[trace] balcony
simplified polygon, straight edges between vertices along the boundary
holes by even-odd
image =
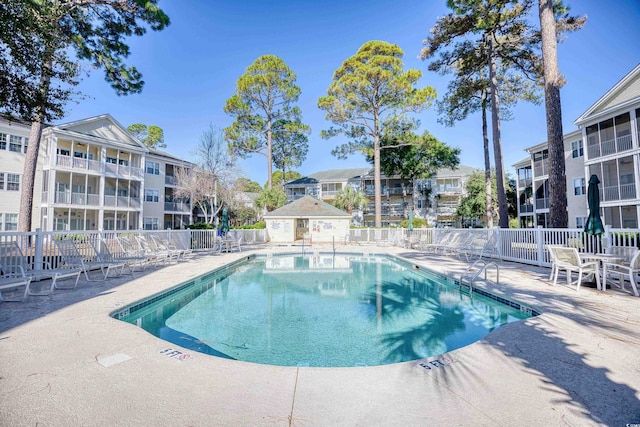
[[[177,182],[177,180],[175,176],[169,175],[165,175],[165,184],[175,186]]]
[[[630,184],[625,184],[618,186],[605,186],[600,190],[601,201],[612,201],[621,200],[636,199],[636,193],[635,182]]]
[[[537,178],[538,177],[549,174],[548,173],[549,167],[548,163],[548,159],[543,159],[545,160],[534,162],[534,174]]]
[[[549,199],[547,198],[537,198],[535,201],[536,210],[537,209],[548,209],[549,207]]]
[[[463,189],[459,186],[438,185],[434,187],[436,193],[440,194],[444,193],[453,194],[461,194]]]
[[[532,186],[532,178],[526,178],[522,179],[519,179],[518,182],[518,187],[520,188],[524,188]]]
[[[143,169],[124,165],[120,165],[111,163],[105,163],[105,173],[108,174],[120,176],[125,177],[143,178]]]
[[[57,154],[56,157],[56,165],[59,169],[63,169],[77,171],[88,171],[100,174],[106,173],[126,177],[143,178],[143,169],[128,166],[109,163],[103,163],[99,161]]]
[[[187,213],[191,212],[191,207],[188,203],[178,202],[165,202],[164,205],[164,211],[179,212]]]
[[[335,198],[336,196],[341,190],[334,190],[330,191],[322,191],[322,193],[321,193],[323,198]]]
[[[99,195],[90,193],[89,194],[76,192],[70,193],[67,191],[56,191],[55,196],[54,203],[59,204],[68,204],[84,206],[99,206]],[[46,197],[47,193],[43,193],[43,197]],[[45,198],[43,198],[43,202],[47,202]]]
[[[595,137],[590,139],[587,151],[588,153],[589,159],[592,159],[630,150],[633,148],[631,133],[627,135],[624,135],[598,143]]]
[[[534,207],[533,204],[529,203],[524,203],[526,204],[520,204],[519,207],[519,212],[522,213],[531,213],[534,211]]]
[[[132,198],[127,196],[123,196],[105,195],[104,198],[104,207],[132,208],[136,209],[140,208],[140,198]]]

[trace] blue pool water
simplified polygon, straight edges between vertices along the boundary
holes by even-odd
[[[271,365],[334,367],[377,365],[413,360],[441,354],[473,343],[501,325],[529,317],[533,312],[515,303],[507,305],[475,292],[471,295],[452,280],[392,257],[380,256],[318,254],[309,256],[288,256],[256,257],[208,274],[156,297],[128,307],[113,315],[119,319],[138,325],[156,336],[186,348],[222,357]]]

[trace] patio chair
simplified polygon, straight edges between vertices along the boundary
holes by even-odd
[[[135,238],[131,239],[125,236],[119,236],[115,238],[119,246],[120,250],[115,252],[121,257],[128,259],[134,270],[136,265],[140,266],[142,270],[146,269],[147,265],[153,265],[155,261],[155,257],[150,257],[146,255],[144,251]]]
[[[24,301],[29,294],[29,287],[32,279],[24,275],[24,273],[17,270],[5,272],[4,266],[0,265],[0,290],[18,288],[24,285],[25,289],[20,298],[5,298],[0,291],[0,301],[11,302],[15,302]]]
[[[240,235],[236,235],[236,238],[231,241],[230,247],[230,251],[232,251],[236,250],[239,252],[241,252],[241,248],[243,237],[243,236],[241,233]]]
[[[67,239],[53,240],[57,250],[62,259],[62,265],[66,268],[80,269],[87,281],[102,281],[106,280],[111,268],[119,265],[101,261],[95,256],[95,252],[90,243],[80,243],[81,247],[77,246],[74,240]],[[89,271],[99,269],[103,277],[95,279],[89,277]],[[88,253],[86,255],[82,255],[81,250]]]
[[[119,275],[125,274],[125,269],[127,269],[129,274],[133,275],[133,265],[139,260],[135,257],[131,259],[124,257],[115,257],[111,251],[109,245],[105,239],[100,239],[97,241],[93,241],[90,243],[94,251],[96,261],[108,264],[110,268],[120,268]]]
[[[142,252],[147,258],[147,262],[153,265],[161,263],[165,264],[171,262],[172,256],[170,252],[163,248],[158,247],[154,241],[150,238],[148,239],[142,235],[138,235],[134,237],[142,251]]]
[[[565,270],[567,277],[567,283],[572,284],[572,274],[574,271],[578,272],[578,279],[576,283],[576,291],[579,291],[584,274],[594,274],[597,284],[598,289],[600,289],[599,262],[597,261],[581,261],[577,248],[572,248],[559,246],[555,246],[556,268],[555,268],[553,285],[556,286],[558,275],[560,270]]]
[[[183,259],[185,251],[179,249],[175,246],[170,244],[167,240],[162,240],[158,237],[152,234],[150,237],[152,245],[156,251],[167,254],[168,260],[169,263],[174,260],[178,262]]]
[[[608,273],[615,273],[618,277],[618,285],[625,291],[625,277],[628,277],[632,287],[633,293],[636,297],[640,296],[638,289],[638,278],[640,275],[640,251],[636,250],[632,258],[629,263],[623,262],[617,262],[603,261],[603,282],[606,283]]]
[[[547,248],[549,253],[550,261],[552,265],[549,280],[552,280],[556,271],[557,267],[557,257],[555,249],[558,247],[566,247],[562,245],[548,245],[546,246]]]
[[[42,269],[33,269],[31,264],[23,253],[22,250],[16,241],[5,241],[0,244],[0,264],[3,265],[5,273],[16,274],[21,274],[27,277],[32,281],[38,281],[51,278],[52,282],[48,290],[35,292],[29,287],[29,295],[40,296],[48,295],[56,289],[72,289],[77,286],[81,272],[80,268],[51,268],[50,263],[44,260]],[[76,277],[72,286],[61,286],[58,282],[59,279],[72,278]]]

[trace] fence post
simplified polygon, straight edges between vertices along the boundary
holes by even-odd
[[[604,233],[601,240],[602,244],[602,249],[603,253],[607,253],[607,249],[611,246],[612,242],[611,235],[611,225],[607,223],[604,227]]]
[[[542,266],[544,261],[544,246],[543,233],[543,229],[541,225],[537,226],[536,230],[537,252],[538,266]]]
[[[42,270],[43,266],[43,255],[44,237],[41,228],[36,228],[35,233],[35,242],[34,265],[34,270]]]
[[[492,230],[497,233],[496,243],[498,255],[499,259],[502,260],[503,258],[503,248],[502,244],[503,242],[503,238],[502,229],[498,227],[494,226]]]

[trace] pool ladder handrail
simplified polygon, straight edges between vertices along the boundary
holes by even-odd
[[[482,272],[484,272],[484,279],[487,280],[487,269],[492,266],[494,266],[496,271],[496,284],[499,284],[499,267],[495,261],[488,262],[482,259],[477,260],[470,265],[460,277],[460,283],[463,284],[466,277],[468,282],[466,282],[469,287],[470,293],[472,290],[472,286],[475,280],[479,277]],[[476,267],[478,267],[478,270],[474,272],[472,271]],[[468,276],[473,272],[474,274],[469,277]]]

